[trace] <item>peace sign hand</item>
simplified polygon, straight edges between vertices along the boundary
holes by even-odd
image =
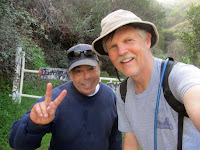
[[[67,92],[66,90],[63,90],[57,98],[53,101],[51,101],[52,91],[52,84],[50,83],[47,84],[45,99],[44,101],[39,103],[35,104],[31,110],[30,117],[30,118],[33,122],[37,124],[44,125],[49,124],[55,117],[55,113],[57,108],[64,98],[66,96]]]

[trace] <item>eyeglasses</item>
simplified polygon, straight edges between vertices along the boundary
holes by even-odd
[[[94,54],[95,53],[91,50],[86,50],[84,51],[73,51],[69,53],[68,52],[68,57],[71,59],[76,59],[81,57],[81,53],[85,54],[83,55],[87,57],[92,57]]]

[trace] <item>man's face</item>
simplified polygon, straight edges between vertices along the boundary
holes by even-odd
[[[131,26],[127,25],[129,26],[124,26],[116,30],[114,35],[113,37],[109,37],[105,44],[106,47],[109,55],[110,60],[111,60],[114,65],[120,72],[129,77],[135,77],[139,76],[142,71],[145,67],[145,62],[148,58],[150,52],[151,40],[151,34],[147,32],[146,40],[145,40],[139,35],[138,31]]]
[[[84,65],[78,66],[72,69],[69,74],[70,74],[70,77],[73,82],[74,85],[79,92],[83,94],[88,96],[89,95],[93,94],[98,83],[99,83],[100,77],[100,66],[99,64],[95,67],[87,65]]]

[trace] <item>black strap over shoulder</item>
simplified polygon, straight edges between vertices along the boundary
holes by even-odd
[[[168,58],[170,59],[167,65],[164,76],[162,85],[163,89],[164,96],[168,103],[174,110],[180,114],[182,114],[184,116],[188,117],[188,115],[183,104],[177,100],[176,99],[173,95],[169,87],[168,80],[169,75],[173,67],[176,62],[172,59],[174,58]],[[162,64],[162,69],[163,67],[165,61],[163,61]]]

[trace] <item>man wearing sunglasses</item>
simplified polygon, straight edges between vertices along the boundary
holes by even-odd
[[[92,47],[87,44],[78,44],[68,50],[68,69],[71,80],[68,82],[52,90],[52,86],[49,82],[47,85],[46,95],[40,99],[37,100],[32,109],[28,112],[19,120],[14,123],[11,130],[9,142],[11,147],[15,149],[35,149],[39,147],[43,136],[47,133],[52,133],[51,143],[50,144],[49,149],[64,150],[122,150],[122,139],[121,132],[118,131],[118,125],[116,108],[115,103],[116,98],[114,93],[110,87],[100,82],[100,64],[97,55],[92,51]]]

